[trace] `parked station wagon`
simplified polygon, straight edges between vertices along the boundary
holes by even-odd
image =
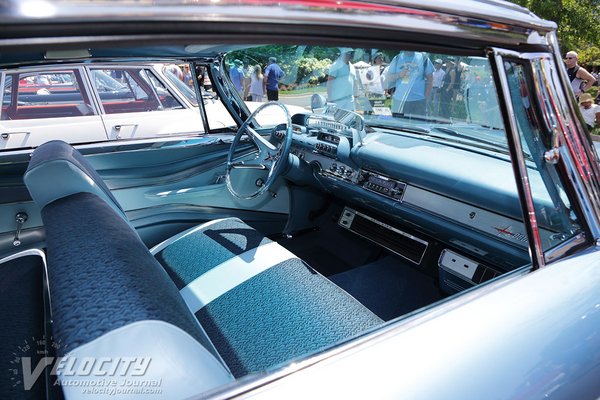
[[[6,372],[0,388],[1,398],[221,398],[592,399],[600,398],[600,212],[598,156],[580,119],[562,60],[554,23],[540,19],[524,8],[502,1],[239,1],[180,2],[24,1],[1,6],[0,61],[2,91],[0,172],[0,311],[3,324],[0,363]],[[168,65],[188,66],[194,77],[192,88],[163,70]],[[277,101],[248,101],[264,83],[279,96]],[[242,74],[246,90],[237,89],[230,77]]]
[[[89,66],[80,64],[66,65],[47,65],[3,71],[2,90],[4,94],[0,116],[1,149],[10,149],[34,147],[53,139],[61,139],[73,144],[111,140],[136,139],[169,135],[198,135],[204,133],[203,122],[198,106],[195,91],[172,72],[173,63],[130,63],[99,63]],[[221,102],[216,101],[214,92],[206,90],[203,83],[200,88],[209,123],[214,128],[230,127],[236,124]],[[246,105],[251,111],[261,105],[247,100]],[[290,110],[303,112],[303,108],[290,106]],[[283,120],[283,116],[271,113],[270,117]]]

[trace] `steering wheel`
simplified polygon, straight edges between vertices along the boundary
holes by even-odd
[[[292,140],[292,125],[290,116],[286,107],[278,101],[272,101],[263,104],[256,109],[247,119],[238,130],[231,145],[227,159],[226,170],[226,182],[229,192],[234,196],[241,199],[252,199],[269,190],[272,185],[281,174],[287,162]],[[285,126],[285,134],[279,146],[277,146],[259,134],[256,130],[251,127],[251,123],[261,111],[269,107],[276,107],[281,108],[284,112],[286,121]],[[268,174],[266,179],[262,185],[258,186],[257,190],[248,195],[242,195],[235,189],[231,179],[231,171],[235,169],[245,169],[268,170]],[[234,155],[242,137],[246,133],[258,150],[258,154],[254,160],[244,161],[234,161]],[[282,124],[273,129],[281,128]]]

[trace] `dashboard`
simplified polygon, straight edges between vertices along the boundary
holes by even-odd
[[[441,276],[460,277],[447,285],[463,288],[476,283],[478,279],[487,279],[529,263],[528,241],[512,172],[509,161],[436,143],[425,137],[408,133],[389,134],[375,129],[367,135],[359,115],[347,111],[343,113],[297,114],[293,117],[291,155],[310,166],[315,186],[349,203],[339,223],[340,227],[353,230],[353,220],[361,221],[354,232],[374,241],[419,265],[423,256],[420,249],[424,252],[430,242],[444,242],[438,261]],[[557,245],[560,241],[551,229],[541,229],[542,241]],[[286,131],[275,130],[275,136],[281,140]],[[468,260],[458,266],[454,265],[452,260]],[[405,249],[395,249],[399,242],[406,244]],[[494,170],[494,180],[486,174]],[[471,171],[482,171],[478,175]]]

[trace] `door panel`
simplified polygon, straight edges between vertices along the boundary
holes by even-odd
[[[104,112],[102,117],[110,140],[121,139],[152,137],[167,135],[196,134],[204,132],[201,116],[197,108],[191,108],[178,99],[166,85],[159,80],[152,68],[148,67],[126,67],[109,66],[90,69],[90,77],[97,90],[98,99]]]
[[[0,121],[0,150],[34,147],[51,140],[59,139],[71,143],[81,143],[106,140],[106,134],[101,118],[97,115],[91,116],[67,117],[27,120],[22,120]]]
[[[204,132],[201,117],[198,110],[184,109],[177,110],[147,111],[110,114],[103,115],[104,124],[110,140],[135,138],[154,137],[168,135],[196,134]]]
[[[123,207],[134,225],[148,246],[186,228],[211,219],[229,216],[238,216],[267,234],[281,231],[287,219],[289,197],[287,187],[282,179],[272,190],[278,193],[276,197],[266,195],[251,201],[237,200],[230,195],[224,183],[225,162],[232,136],[222,135],[204,137],[123,142],[106,142],[102,144],[78,146],[78,148],[98,171]],[[25,209],[30,216],[24,227],[28,235],[19,249],[42,246],[40,212],[32,201],[15,200],[0,204],[0,215],[6,216],[0,220],[0,255],[16,250],[11,244],[15,230],[14,213]],[[23,190],[22,177],[27,166],[28,152],[17,155],[2,154],[10,163],[0,164],[0,190]],[[240,152],[248,152],[248,148],[241,147]]]

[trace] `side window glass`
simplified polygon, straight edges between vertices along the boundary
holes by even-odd
[[[221,78],[220,67],[212,65],[213,70],[212,75],[208,73],[212,66],[204,65],[199,65],[196,69],[197,77],[202,95],[202,100],[208,121],[209,127],[212,129],[233,128],[237,130],[235,121],[223,103],[223,99],[218,94],[211,80],[210,75],[215,78],[223,85],[224,83]]]
[[[575,211],[560,179],[556,166],[545,161],[544,155],[552,146],[552,140],[543,125],[535,108],[536,101],[532,94],[534,86],[527,72],[526,64],[514,61],[505,61],[504,66],[509,86],[509,92],[527,166],[527,172],[533,198],[535,211],[543,248],[546,251],[581,232],[581,227]]]
[[[195,107],[199,106],[196,97],[195,88],[194,90],[193,82],[188,82],[183,79],[185,79],[184,75],[180,75],[176,72],[181,70],[179,68],[177,65],[171,64],[163,67],[162,71],[164,75],[170,83],[173,86],[184,96],[189,103]],[[191,81],[191,76],[189,77],[190,81]]]
[[[81,89],[82,81],[78,70],[62,71],[32,72],[23,73],[7,74],[4,82],[1,120],[15,120],[86,116],[95,114],[87,93]]]
[[[147,70],[143,70],[139,72],[146,82],[149,82],[152,86],[157,95],[161,105],[162,109],[166,110],[179,109],[184,109],[183,105],[173,96],[167,88],[151,71]],[[189,87],[182,83],[185,89],[189,90]]]
[[[96,86],[105,114],[111,114],[155,111],[164,109],[148,78],[142,76],[142,70],[132,69],[92,69],[93,81]]]

